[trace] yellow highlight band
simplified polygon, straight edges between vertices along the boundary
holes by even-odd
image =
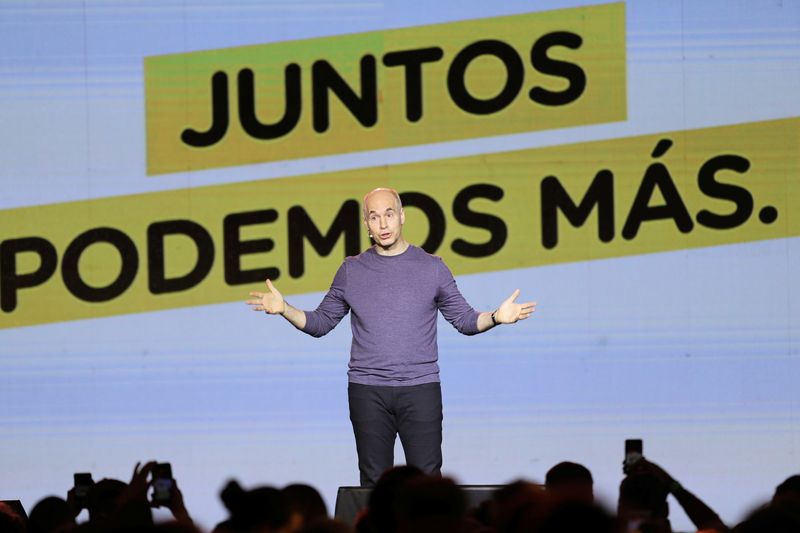
[[[160,174],[414,145],[624,120],[626,116],[625,22],[624,2],[384,31],[149,57],[144,60],[145,76],[148,174]]]
[[[242,300],[269,275],[285,295],[326,290],[345,255],[358,253],[369,245],[359,206],[363,194],[377,186],[395,187],[403,196],[406,214],[405,236],[411,243],[426,245],[444,258],[456,275],[788,237],[800,236],[800,118],[778,120],[322,174],[221,185],[0,211],[0,304],[0,328],[12,327]]]

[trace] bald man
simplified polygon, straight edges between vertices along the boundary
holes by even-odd
[[[254,298],[247,301],[253,310],[282,316],[302,332],[318,337],[330,332],[347,313],[351,313],[352,341],[348,375],[349,409],[357,447],[361,486],[374,486],[381,474],[393,466],[395,438],[400,436],[407,463],[438,476],[442,465],[442,408],[437,345],[437,311],[460,332],[470,336],[502,324],[512,324],[529,317],[535,310],[535,302],[517,303],[518,289],[494,311],[480,312],[474,310],[462,296],[450,271],[442,259],[408,243],[403,237],[404,213],[399,195],[394,189],[378,188],[365,195],[363,202],[364,222],[374,245],[357,256],[347,257],[335,275],[331,287],[315,311],[302,311],[290,305],[270,281],[266,280],[267,292],[250,292]]]

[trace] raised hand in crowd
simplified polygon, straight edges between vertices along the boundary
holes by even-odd
[[[626,493],[631,494],[635,492],[642,496],[650,492],[649,502],[652,506],[649,510],[657,515],[662,514],[666,522],[668,511],[666,500],[669,493],[677,500],[686,514],[698,530],[711,530],[721,532],[728,532],[728,528],[711,508],[696,496],[685,488],[662,467],[643,457],[626,468],[627,475],[620,490],[620,515],[629,513],[632,504],[636,497],[624,501],[623,488],[628,480],[630,487],[635,486],[637,490]],[[640,503],[646,501],[647,497],[637,499]]]
[[[185,505],[183,495],[178,486],[177,481],[173,481],[170,500],[162,506],[170,510],[176,522],[189,525],[193,524],[193,520],[191,518]],[[162,505],[155,503],[153,505],[157,507]]]

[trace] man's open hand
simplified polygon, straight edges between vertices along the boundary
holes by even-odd
[[[266,281],[268,291],[263,293],[261,292],[250,292],[249,295],[255,297],[256,299],[247,300],[246,303],[251,306],[251,309],[255,311],[263,311],[269,314],[281,314],[285,312],[286,308],[285,301],[281,293],[277,290],[268,278]]]
[[[529,317],[535,310],[536,306],[536,302],[517,303],[515,301],[518,297],[520,293],[519,288],[513,292],[511,296],[502,302],[495,313],[495,320],[499,323],[508,324],[512,324]]]

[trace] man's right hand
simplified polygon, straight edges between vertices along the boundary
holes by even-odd
[[[269,314],[283,314],[286,310],[286,303],[281,293],[277,290],[268,278],[266,281],[268,291],[263,293],[259,292],[250,292],[249,295],[255,297],[256,299],[247,300],[246,303],[251,306],[251,309],[255,311],[263,311]]]

